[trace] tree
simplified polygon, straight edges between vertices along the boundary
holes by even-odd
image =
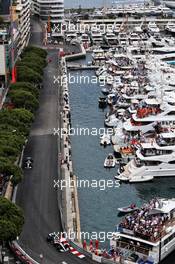
[[[31,92],[37,99],[39,96],[39,89],[30,83],[28,82],[17,82],[15,83],[10,85],[10,91],[17,90],[22,90]]]
[[[30,63],[28,62],[33,63],[34,63],[43,68],[47,65],[47,63],[45,59],[41,57],[34,53],[29,53],[24,57],[22,58],[21,62],[25,63],[23,62]]]
[[[14,130],[9,132],[2,130],[1,129],[0,138],[0,146],[5,145],[11,146],[19,150],[21,150],[22,147],[25,141],[25,137],[22,135],[15,132],[17,131],[13,132]]]
[[[33,120],[34,120],[34,115],[29,111],[25,109],[20,109],[20,108],[18,109],[14,109],[10,110],[6,109],[0,111],[0,124],[4,126],[10,125],[11,126],[17,128],[17,129],[21,134],[26,135],[29,133],[29,129]]]
[[[13,90],[11,91],[10,92],[10,97],[12,102],[15,106],[15,107],[19,108],[23,108],[27,109],[32,112],[33,112],[38,108],[39,104],[38,100],[35,97],[31,92],[22,90]]]
[[[17,67],[17,81],[21,81],[24,82],[26,81],[32,83],[40,83],[42,80],[42,76],[30,68],[26,66],[22,67]]]
[[[26,47],[23,53],[23,57],[28,53],[30,53],[31,52],[36,54],[40,56],[41,57],[46,58],[47,54],[47,51],[43,49],[33,46],[29,46],[27,47]]]
[[[17,63],[17,67],[23,67],[28,66],[26,67],[30,68],[36,72],[41,75],[43,74],[43,67],[40,65],[39,64],[37,61],[30,61],[22,60]]]
[[[14,223],[10,221],[6,220],[0,219],[0,240],[1,244],[4,242],[12,241],[15,240],[18,235],[18,232],[16,227]]]
[[[5,198],[0,197],[0,239],[1,243],[11,241],[15,239],[21,233],[23,224],[24,224],[24,216],[22,210],[17,206]]]
[[[19,150],[11,146],[5,145],[1,145],[0,148],[0,155],[5,157],[9,157],[10,158],[14,161],[16,160],[16,158],[20,152],[19,151]]]
[[[0,173],[1,173],[7,177],[8,175],[9,177],[13,175],[12,180],[11,178],[11,182],[14,184],[12,185],[16,185],[20,182],[21,182],[23,176],[22,171],[23,170],[16,165],[10,161],[9,157],[6,157],[6,159],[3,155],[3,157],[0,157]]]

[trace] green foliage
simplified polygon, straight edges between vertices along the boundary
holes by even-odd
[[[19,132],[23,134],[23,135],[27,135],[29,131],[30,126],[34,118],[33,114],[27,110],[25,109],[20,109],[6,110],[7,109],[0,111],[0,124],[2,125],[9,125],[17,128]]]
[[[22,210],[17,206],[5,198],[0,198],[0,239],[1,243],[4,242],[12,241],[13,240],[18,236],[19,236],[22,230],[22,227],[24,223],[24,216]]]
[[[13,176],[11,180],[14,185],[17,185],[22,179],[22,169],[18,167],[18,166],[11,162],[12,161],[8,158],[10,157],[4,157],[2,158],[1,156],[0,161],[0,173],[4,174],[5,176],[9,176],[9,178],[12,174]]]
[[[24,108],[32,112],[33,112],[38,108],[39,104],[38,100],[35,97],[31,92],[22,90],[14,90],[10,92],[10,95],[12,103],[18,108]]]
[[[16,227],[14,223],[8,220],[6,220],[0,219],[0,241],[1,243],[15,240],[18,235],[18,232]]]
[[[27,53],[31,53],[31,52],[36,54],[41,57],[46,58],[47,54],[47,51],[43,49],[37,47],[31,46],[27,46],[29,47],[26,47],[23,53],[23,58]]]
[[[17,79],[18,81],[36,83],[40,83],[42,81],[42,77],[41,75],[30,68],[26,66],[20,67],[21,66],[17,67],[18,72],[17,77]]]
[[[10,91],[22,90],[30,92],[37,98],[39,97],[39,91],[35,86],[28,82],[16,82],[15,84],[11,84],[10,89]]]
[[[47,65],[47,63],[45,59],[41,57],[34,53],[29,53],[24,57],[22,58],[21,62],[26,63],[34,63],[43,68]]]
[[[14,176],[10,179],[14,185],[18,184],[21,180],[23,174],[21,168],[14,164],[22,150],[22,148],[29,133],[31,125],[34,119],[33,113],[37,110],[39,104],[38,100],[39,96],[39,91],[38,87],[42,81],[43,69],[46,65],[46,61],[47,53],[45,50],[30,46],[32,47],[27,47],[21,56],[21,60],[17,64],[17,76],[18,82],[11,84],[8,95],[10,99],[10,102],[14,105],[15,109],[10,110],[8,109],[4,109],[0,111],[0,173],[10,178],[11,174]],[[19,233],[19,226],[15,225],[7,219],[1,219],[1,211],[0,213],[0,241],[5,240],[9,240],[16,237],[16,234]]]
[[[17,64],[18,69],[20,67],[27,67],[31,69],[41,75],[43,74],[43,67],[41,66],[40,65],[37,61],[32,61],[34,60],[29,61],[25,60],[21,60],[23,61],[19,61]]]

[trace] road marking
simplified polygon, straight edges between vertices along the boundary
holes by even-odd
[[[63,261],[62,264],[67,264],[67,262]]]

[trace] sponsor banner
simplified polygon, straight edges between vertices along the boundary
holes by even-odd
[[[5,75],[6,73],[6,68],[5,53],[5,46],[4,45],[0,45],[0,75]]]
[[[98,256],[94,254],[92,256],[92,260],[99,262],[97,263],[102,263],[102,257]]]

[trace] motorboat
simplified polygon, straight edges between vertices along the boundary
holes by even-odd
[[[108,95],[109,93],[109,89],[105,87],[104,86],[101,90],[101,91],[104,95]]]
[[[117,116],[114,114],[110,115],[105,119],[105,125],[108,127],[116,127],[118,125],[119,119],[115,117]]]
[[[175,36],[175,23],[170,22],[169,21],[165,27],[165,31],[166,29],[167,33],[169,33],[173,36]]]
[[[114,155],[110,153],[110,155],[109,153],[104,162],[104,167],[107,168],[114,168],[115,167],[116,161]]]
[[[100,138],[100,145],[107,146],[105,145],[110,145],[111,143],[110,135],[108,134],[103,134]]]
[[[116,94],[112,93],[113,94],[110,94],[106,97],[108,97],[107,102],[109,105],[115,105],[117,101],[118,98],[117,98]]]
[[[107,105],[107,101],[106,97],[99,97],[98,104],[99,102],[99,108],[105,108]]]
[[[125,214],[133,212],[139,209],[138,206],[137,208],[135,204],[131,204],[131,205],[124,207],[117,208],[119,209],[117,210],[121,213],[127,213]]]

